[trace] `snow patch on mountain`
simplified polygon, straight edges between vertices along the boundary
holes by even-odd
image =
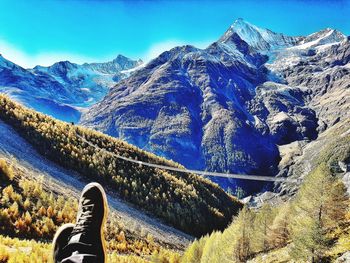
[[[272,59],[265,65],[272,71],[279,71],[287,69],[299,64],[320,52],[327,52],[333,47],[342,43],[347,40],[347,37],[339,31],[332,29],[328,28],[309,35],[303,38],[293,46],[278,50],[274,54],[274,59]]]
[[[0,56],[0,92],[4,93],[27,106],[44,113],[65,121],[74,122],[79,121],[83,109],[88,107],[100,101],[118,81],[131,75],[132,71],[128,74],[122,72],[142,65],[142,61],[135,61],[120,55],[116,59],[105,63],[93,63],[80,65],[66,61],[58,62],[48,67],[37,66],[32,69],[25,69]]]
[[[260,52],[265,53],[274,49],[283,48],[294,45],[300,39],[297,37],[292,37],[284,35],[280,33],[275,33],[268,29],[260,28],[247,22],[240,18],[235,21],[226,32],[220,40],[220,41],[224,43],[228,42],[232,35],[236,33],[237,35],[251,47]]]

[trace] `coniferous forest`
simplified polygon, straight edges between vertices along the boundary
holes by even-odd
[[[180,167],[178,164],[163,159],[116,139],[88,129],[56,120],[50,117],[23,107],[7,98],[0,95],[0,118],[11,125],[39,151],[46,157],[60,164],[65,167],[76,171],[90,180],[96,180],[113,189],[124,199],[152,213],[184,231],[199,237],[215,229],[224,229],[242,206],[238,200],[225,192],[215,184],[196,175],[174,172],[164,171],[157,168],[139,166],[117,158],[114,154],[152,163]]]
[[[66,223],[75,223],[78,204],[76,197],[67,197],[60,194],[55,194],[44,186],[42,177],[34,181],[27,178],[23,172],[17,168],[15,163],[8,163],[4,160],[0,158],[0,229],[1,233],[0,238],[0,262],[52,262],[52,251],[51,242],[56,231],[59,226]],[[136,236],[118,221],[115,214],[111,214],[108,220],[105,230],[109,261],[114,262],[147,262],[142,259],[153,255],[170,255],[175,258],[179,258],[178,254],[162,248],[162,244],[156,243],[151,235],[147,235],[143,237]],[[18,249],[18,247],[24,247],[30,250],[30,255],[28,258],[28,251]],[[7,247],[15,247],[14,251],[8,251]]]

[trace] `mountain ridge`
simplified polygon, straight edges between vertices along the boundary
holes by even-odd
[[[266,52],[273,49],[284,47],[291,46],[295,44],[300,41],[300,37],[293,37],[285,35],[281,33],[276,33],[268,29],[260,28],[248,22],[241,18],[239,18],[233,23],[225,33],[218,41],[225,42],[229,38],[231,34],[235,33],[244,41],[250,46],[261,52]]]
[[[111,87],[121,79],[127,77],[131,73],[125,74],[123,71],[132,69],[140,65],[142,61],[131,60],[119,54],[114,60],[104,63],[86,63],[81,65],[67,61],[63,61],[57,62],[48,67],[38,66],[31,69],[26,69],[17,65],[1,56],[0,59],[0,92],[5,93],[20,102],[39,111],[69,122],[78,122],[82,112],[86,107],[90,106],[103,98]]]
[[[319,109],[308,104],[318,91],[307,88],[308,84],[300,85],[300,75],[296,75],[297,81],[291,81],[292,78],[286,76],[286,70],[289,66],[308,61],[320,55],[325,50],[347,45],[346,37],[334,30],[330,30],[304,37],[290,37],[275,33],[269,30],[259,29],[238,19],[239,28],[231,26],[221,38],[205,49],[198,49],[192,46],[175,47],[152,60],[132,76],[118,83],[102,101],[93,106],[82,115],[81,124],[88,126],[120,138],[157,154],[177,161],[190,168],[214,171],[277,175],[279,171],[280,154],[277,146],[301,140],[315,140],[320,130]],[[228,181],[223,179],[218,182],[225,188],[243,187],[247,192],[257,192],[272,186],[252,184],[238,181]],[[257,45],[254,37],[257,31],[261,45]],[[303,44],[315,41],[312,45],[300,48]],[[334,60],[335,55],[321,59]],[[275,42],[279,43],[282,38],[282,45],[276,47]],[[293,47],[298,47],[296,53]]]

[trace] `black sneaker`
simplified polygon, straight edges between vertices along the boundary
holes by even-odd
[[[82,192],[79,202],[77,220],[69,237],[67,245],[63,248],[62,253],[64,259],[60,262],[92,262],[101,263],[105,262],[106,251],[103,230],[107,216],[108,207],[106,195],[101,185],[97,183],[91,183],[86,185]]]
[[[68,244],[69,238],[73,230],[74,226],[74,224],[64,224],[57,230],[55,236],[53,240],[53,256],[54,262],[61,262],[64,258],[64,256],[62,252],[63,248]]]

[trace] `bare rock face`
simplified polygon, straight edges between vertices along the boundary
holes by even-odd
[[[309,95],[305,101],[317,114],[321,131],[347,117],[350,108],[350,67],[349,63],[350,57],[350,50],[349,52],[350,42],[345,38],[340,42],[336,42],[329,46],[325,45],[318,47],[312,56],[302,56],[300,60],[294,65],[280,71],[279,73],[285,77],[285,81],[291,86],[296,86],[308,91]]]
[[[307,128],[305,121],[309,124],[309,131],[315,131],[315,137],[308,136],[312,141],[303,145],[299,154],[295,156],[292,163],[285,165],[280,165],[278,176],[287,176],[298,179],[302,178],[315,167],[324,154],[331,149],[335,154],[344,149],[350,149],[349,140],[346,140],[349,136],[348,132],[350,128],[349,118],[350,114],[350,55],[349,50],[350,44],[349,39],[340,33],[334,30],[326,29],[317,34],[320,38],[311,37],[311,44],[306,42],[307,38],[299,45],[294,46],[287,49],[277,55],[275,60],[267,66],[275,76],[277,76],[287,85],[293,89],[302,91],[302,102],[305,104],[304,111],[312,111],[314,114],[314,118],[304,120],[304,124],[299,127]],[[280,192],[290,194],[294,193],[298,189],[299,184],[284,183],[277,187]],[[345,173],[343,182],[347,183],[347,177]],[[339,145],[336,144],[340,141],[344,142]],[[331,165],[338,166],[336,163]],[[330,42],[324,41],[328,39]]]
[[[338,258],[337,258],[335,262],[338,263],[343,263],[350,262],[350,252],[347,252],[345,253],[341,256]]]
[[[203,50],[190,46],[176,47],[162,54],[137,71],[133,75],[117,84],[102,101],[89,109],[82,117],[82,124],[123,139],[144,149],[177,161],[189,168],[202,169],[213,171],[268,175],[293,176],[290,161],[283,165],[279,164],[281,157],[278,147],[296,142],[308,143],[317,139],[320,134],[339,122],[349,117],[349,87],[350,83],[349,40],[338,31],[327,29],[305,37],[291,37],[254,26],[242,20],[237,20],[218,41]],[[268,185],[254,182],[250,183],[223,179],[214,179],[224,187],[243,187],[247,193],[268,189]],[[282,186],[280,191],[286,191],[294,186]]]
[[[250,110],[259,120],[263,120],[274,142],[279,145],[287,144],[295,141],[307,139],[314,140],[317,136],[317,120],[315,111],[305,105],[305,98],[308,94],[299,88],[291,87],[287,85],[268,81],[257,87],[256,88],[256,94],[254,98],[250,103],[251,107]]]
[[[265,81],[265,69],[261,67],[267,58],[253,50],[235,34],[230,37],[230,46],[224,43],[216,42],[203,51],[190,46],[178,47],[164,53],[137,72],[131,78],[121,81],[119,85],[115,86],[102,102],[93,107],[83,117],[82,124],[98,129],[109,134],[123,139],[144,149],[177,161],[190,168],[247,173],[267,173],[277,165],[279,159],[277,147],[268,135],[260,133],[255,126],[253,117],[246,108],[245,103],[253,98],[255,86]],[[254,190],[259,190],[259,186]]]
[[[347,172],[343,175],[342,180],[344,184],[347,189],[347,193],[350,194],[350,172]]]

